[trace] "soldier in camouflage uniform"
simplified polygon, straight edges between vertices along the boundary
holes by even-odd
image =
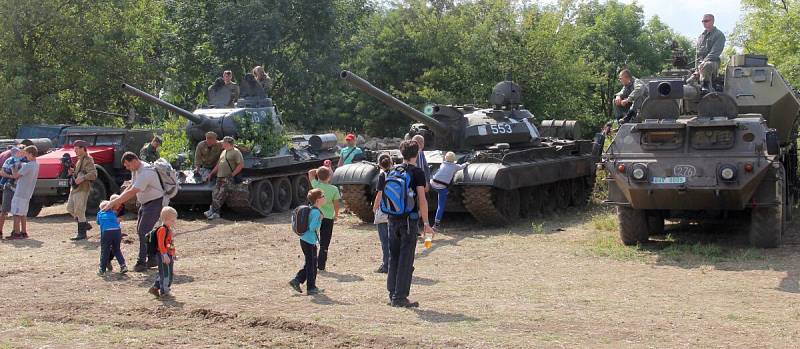
[[[205,134],[205,140],[198,143],[195,153],[195,158],[194,163],[196,176],[203,178],[207,176],[209,172],[213,169],[218,162],[223,149],[222,143],[217,140],[217,133],[210,131]]]
[[[621,124],[628,122],[635,118],[637,112],[640,107],[645,95],[646,90],[643,82],[632,75],[628,69],[624,69],[619,73],[618,78],[623,87],[615,96],[614,102],[614,118]]]
[[[219,214],[222,206],[225,202],[229,193],[232,192],[232,188],[235,183],[235,177],[241,172],[244,165],[244,161],[242,153],[234,147],[234,138],[227,136],[222,139],[223,150],[216,165],[206,179],[207,180],[216,174],[217,178],[212,194],[212,203],[210,209],[205,212],[208,219],[212,219],[219,218]]]
[[[92,157],[88,154],[87,149],[88,143],[82,140],[76,140],[73,144],[77,158],[75,167],[68,170],[73,184],[67,202],[67,211],[77,222],[77,235],[70,239],[74,241],[86,239],[87,230],[91,229],[91,225],[87,222],[86,215],[87,204],[91,189],[91,183],[97,179],[97,171]]]
[[[160,158],[160,153],[158,149],[161,145],[163,141],[161,137],[156,135],[153,138],[150,143],[149,143],[142,148],[139,155],[140,160],[150,163],[154,162]]]
[[[236,83],[232,81],[232,71],[228,70],[223,72],[221,85],[218,81],[209,87],[208,92],[208,99],[209,103],[219,108],[233,108],[236,102],[238,101],[240,92],[239,87]]]
[[[704,30],[698,38],[696,46],[697,52],[696,60],[697,66],[696,77],[699,77],[703,92],[712,92],[713,88],[711,81],[718,71],[720,66],[720,57],[725,45],[725,37],[723,33],[714,26],[714,16],[711,14],[704,14],[702,21]]]

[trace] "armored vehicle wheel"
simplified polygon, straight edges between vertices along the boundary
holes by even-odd
[[[293,194],[291,183],[287,177],[282,177],[278,178],[272,179],[272,185],[274,193],[274,203],[272,209],[273,212],[284,212],[290,209],[292,202],[293,198]]]
[[[539,186],[539,199],[542,203],[541,204],[542,209],[541,210],[542,214],[549,215],[555,213],[557,209],[557,201],[556,197],[558,194],[556,188],[555,183],[550,183]]]
[[[31,218],[34,217],[38,216],[43,208],[44,204],[40,201],[35,199],[32,199],[29,204],[28,212],[27,212],[26,216]]]
[[[95,215],[99,210],[99,205],[101,201],[106,200],[107,196],[107,192],[105,184],[100,178],[92,182],[91,185],[90,192],[86,207],[86,215]]]
[[[665,227],[664,217],[662,213],[657,211],[651,211],[647,213],[647,226],[649,235],[663,235]]]
[[[271,181],[267,180],[262,180],[253,184],[253,190],[251,193],[251,203],[254,208],[263,215],[267,215],[272,212],[274,201],[274,190]]]
[[[571,198],[572,187],[570,181],[566,180],[563,180],[555,183],[556,197],[555,196],[556,203],[558,208],[563,210],[570,206]]]
[[[635,209],[625,206],[618,206],[617,208],[619,221],[620,237],[623,243],[624,244],[630,246],[641,242],[645,242],[649,240],[647,219],[644,211],[639,209]]]
[[[464,205],[473,217],[480,223],[486,225],[506,225],[519,218],[520,210],[520,194],[519,190],[504,190],[496,189],[489,187],[481,186],[479,187],[467,187],[464,191]]]
[[[758,207],[751,209],[751,223],[749,234],[749,239],[751,244],[756,247],[765,248],[773,248],[778,247],[781,243],[783,228],[785,224],[784,203],[786,199],[784,186],[785,178],[784,170],[781,168],[779,174],[779,178],[776,179],[774,184],[776,193],[781,201],[778,205],[767,207]]]
[[[293,193],[291,206],[295,207],[307,201],[307,192],[311,189],[311,185],[306,175],[293,176],[291,185]]]
[[[541,215],[542,199],[539,195],[538,187],[529,187],[520,189],[520,215],[524,217],[536,217]]]
[[[374,213],[372,210],[372,204],[369,186],[363,185],[344,185],[342,188],[342,197],[346,203],[348,208],[364,222],[370,223],[374,221]]]

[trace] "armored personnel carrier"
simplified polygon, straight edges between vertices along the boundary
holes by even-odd
[[[282,137],[282,126],[277,109],[251,74],[247,74],[240,88],[240,97],[233,108],[203,108],[190,112],[126,84],[121,85],[125,91],[162,107],[189,120],[186,131],[193,150],[200,141],[204,140],[206,132],[213,131],[220,137],[231,136],[237,139],[237,144],[250,144],[249,149],[241,148],[245,163],[242,173],[243,179],[236,187],[236,193],[230,196],[224,206],[240,214],[265,216],[273,212],[283,212],[305,201],[310,185],[306,175],[308,170],[323,165],[324,160],[329,159],[335,164],[338,160],[336,153],[336,136],[332,134],[292,136],[285,140],[262,138],[264,134]],[[202,182],[202,176],[186,169],[178,176],[181,183],[177,196],[171,199],[171,204],[181,206],[210,205],[214,182]],[[278,151],[271,151],[265,143],[277,143]]]
[[[426,138],[426,149],[424,153],[434,173],[443,160],[444,152],[451,151],[456,153],[459,162],[469,161],[470,165],[455,177],[448,196],[447,211],[468,212],[481,223],[487,225],[505,225],[523,216],[534,215],[568,207],[585,205],[593,188],[595,175],[594,165],[599,159],[604,138],[600,134],[595,141],[580,139],[579,126],[575,121],[557,120],[543,121],[539,127],[535,126],[533,115],[521,106],[521,88],[509,79],[496,85],[490,98],[490,108],[478,108],[471,106],[433,105],[426,108],[427,115],[400,101],[349,71],[342,71],[339,78],[415,121],[406,137],[421,135]],[[343,187],[343,197],[353,212],[366,222],[373,222],[372,202],[375,193],[379,171],[373,162],[361,162],[338,167],[332,182]]]
[[[799,97],[764,56],[735,55],[725,70],[725,75],[714,83],[715,92],[702,94],[699,85],[688,78],[691,71],[674,69],[664,76],[648,81],[649,96],[642,105],[638,122],[621,125],[599,165],[607,172],[608,203],[618,206],[620,240],[629,245],[648,240],[650,234],[662,234],[666,218],[723,219],[750,216],[749,239],[752,245],[760,247],[775,247],[780,245],[785,225],[791,218],[791,211],[798,196],[798,162],[797,153]]]

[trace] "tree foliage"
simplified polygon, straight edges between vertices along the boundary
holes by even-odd
[[[800,0],[743,0],[742,5],[745,11],[743,18],[734,31],[733,41],[735,45],[741,47],[745,53],[767,54],[771,63],[775,65],[784,77],[795,86],[800,86]]]
[[[337,79],[339,69],[349,69],[416,108],[428,103],[485,105],[494,84],[510,75],[523,89],[523,104],[539,118],[580,119],[597,126],[610,118],[609,100],[619,87],[615,77],[619,69],[629,67],[638,77],[654,73],[665,65],[673,38],[688,48],[689,40],[679,36],[656,17],[645,22],[641,6],[610,1],[562,0],[544,7],[520,1],[494,0],[396,0],[391,2],[374,0],[254,0],[248,1],[190,0],[55,0],[46,2],[30,0],[0,0],[0,13],[5,19],[0,26],[0,134],[11,134],[21,122],[118,124],[122,122],[85,112],[94,109],[125,113],[132,107],[141,116],[140,124],[174,126],[179,118],[120,91],[119,83],[125,81],[189,110],[205,104],[207,87],[227,68],[239,79],[257,65],[265,66],[274,80],[271,96],[291,129],[307,132],[335,130],[365,132],[374,135],[401,135],[411,120],[351,88]],[[779,48],[788,52],[790,45]]]

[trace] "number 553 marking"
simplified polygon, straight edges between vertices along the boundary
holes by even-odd
[[[504,134],[508,133],[508,134],[512,133],[512,128],[511,124],[504,123],[501,123],[497,124],[492,124],[491,126],[491,130],[492,134]]]

